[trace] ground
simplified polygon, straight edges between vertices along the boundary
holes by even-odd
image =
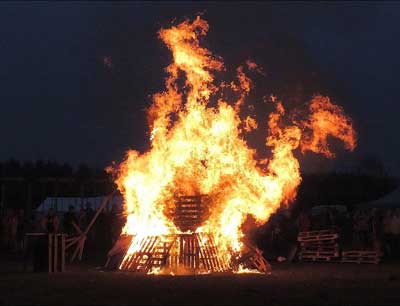
[[[22,266],[2,260],[0,267],[0,304],[56,304],[60,305],[79,304],[103,305],[108,304],[154,304],[205,304],[222,305],[239,304],[254,305],[258,304],[279,305],[400,305],[400,262],[391,263],[385,262],[377,265],[361,264],[319,263],[272,263],[273,269],[270,275],[215,275],[181,276],[138,275],[133,273],[104,271],[100,266],[85,264],[68,266],[69,271],[58,274],[24,272]]]

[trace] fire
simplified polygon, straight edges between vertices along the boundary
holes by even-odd
[[[324,154],[326,157],[331,158],[335,156],[328,146],[327,140],[328,134],[343,141],[346,148],[352,151],[356,146],[356,138],[354,129],[352,127],[350,119],[345,117],[343,109],[339,106],[332,103],[329,98],[317,95],[312,100],[309,107],[310,113],[311,113],[307,121],[303,121],[303,125],[307,128],[311,130],[311,135],[303,139],[301,147],[302,152],[309,150],[318,153]]]
[[[327,143],[327,136],[333,136],[343,141],[347,149],[353,150],[356,144],[354,131],[350,120],[339,106],[333,104],[327,97],[315,96],[309,105],[309,118],[284,126],[285,111],[282,102],[272,99],[276,109],[268,118],[269,133],[264,143],[272,150],[272,156],[268,161],[256,160],[256,151],[248,146],[244,137],[247,132],[258,128],[259,124],[254,118],[248,116],[242,119],[240,113],[253,84],[245,72],[253,70],[263,73],[254,62],[248,61],[237,69],[237,82],[215,84],[213,73],[225,69],[222,59],[213,55],[209,50],[200,46],[200,38],[206,35],[209,28],[206,21],[198,17],[193,22],[188,21],[159,31],[159,37],[172,53],[173,61],[166,69],[165,91],[155,94],[147,113],[150,132],[151,147],[147,152],[129,151],[125,160],[119,167],[116,182],[124,197],[128,218],[123,232],[135,236],[126,256],[138,251],[142,238],[151,235],[168,235],[182,232],[174,223],[171,213],[174,209],[174,197],[181,195],[208,195],[212,200],[205,220],[195,232],[209,232],[214,234],[220,257],[229,262],[243,249],[241,226],[248,215],[252,215],[258,223],[263,224],[283,203],[289,203],[296,195],[296,191],[301,181],[299,163],[292,152],[299,148],[303,153],[307,150],[333,157]],[[228,88],[238,95],[237,101],[226,101],[221,93],[224,88]],[[183,74],[185,79],[183,87],[178,85]],[[220,98],[214,103],[212,99],[218,94]],[[248,270],[241,267],[239,272]],[[160,273],[157,269],[150,273]]]

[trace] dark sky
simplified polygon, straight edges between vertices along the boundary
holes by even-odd
[[[392,173],[400,174],[399,97],[397,74],[400,69],[400,2],[328,2],[324,3],[304,2],[230,2],[192,2],[133,3],[83,2],[35,2],[0,3],[0,69],[1,91],[0,136],[1,142],[0,159],[16,158],[24,160],[48,159],[76,163],[83,162],[104,167],[114,160],[119,162],[128,148],[145,149],[147,145],[144,108],[150,103],[149,95],[162,89],[163,68],[171,61],[169,51],[158,41],[156,33],[160,27],[167,27],[174,18],[178,22],[201,11],[211,27],[206,46],[224,58],[229,65],[238,65],[250,56],[262,64],[267,72],[272,71],[267,77],[268,82],[284,89],[279,82],[300,83],[317,72],[316,82],[342,99],[338,102],[353,119],[359,136],[358,148],[354,154],[343,153],[343,159],[353,160],[362,156],[373,155],[379,157]],[[102,59],[106,56],[112,59],[112,66],[105,65]]]

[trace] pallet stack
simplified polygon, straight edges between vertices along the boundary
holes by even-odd
[[[116,245],[109,253],[110,257],[120,252],[124,252],[121,264],[116,265],[122,270],[127,271],[148,273],[154,270],[165,268],[168,270],[183,271],[192,271],[193,273],[202,272],[220,272],[228,270],[228,266],[222,259],[218,257],[218,251],[211,234],[203,233],[193,233],[189,234],[164,235],[156,236],[148,236],[143,238],[139,241],[135,241],[134,253],[124,256],[128,250],[126,247],[118,249]],[[125,242],[120,244],[126,246]],[[109,259],[106,264],[108,265],[110,261]]]
[[[343,251],[342,254],[342,262],[351,263],[359,263],[357,264],[364,263],[368,263],[377,264],[379,263],[381,259],[379,254],[375,251],[359,250],[352,250],[350,251]]]
[[[339,234],[333,230],[320,230],[318,231],[314,231],[300,232],[298,236],[298,241],[300,244],[300,254],[299,258],[303,261],[315,261],[313,262],[322,261],[324,262],[329,261],[335,261],[339,259],[340,255],[340,251],[338,242]]]

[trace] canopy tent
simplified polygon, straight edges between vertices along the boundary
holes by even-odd
[[[38,207],[35,211],[40,213],[47,212],[51,207],[58,212],[64,212],[68,211],[70,206],[74,207],[75,211],[78,211],[82,208],[86,208],[86,204],[90,205],[93,210],[97,210],[100,206],[106,197],[101,196],[99,197],[47,197]],[[123,208],[123,199],[121,195],[116,195],[112,197],[107,205],[109,211],[114,204],[119,210]]]
[[[361,204],[357,207],[362,208],[400,208],[400,187],[398,187],[398,188],[384,196],[376,200]]]

